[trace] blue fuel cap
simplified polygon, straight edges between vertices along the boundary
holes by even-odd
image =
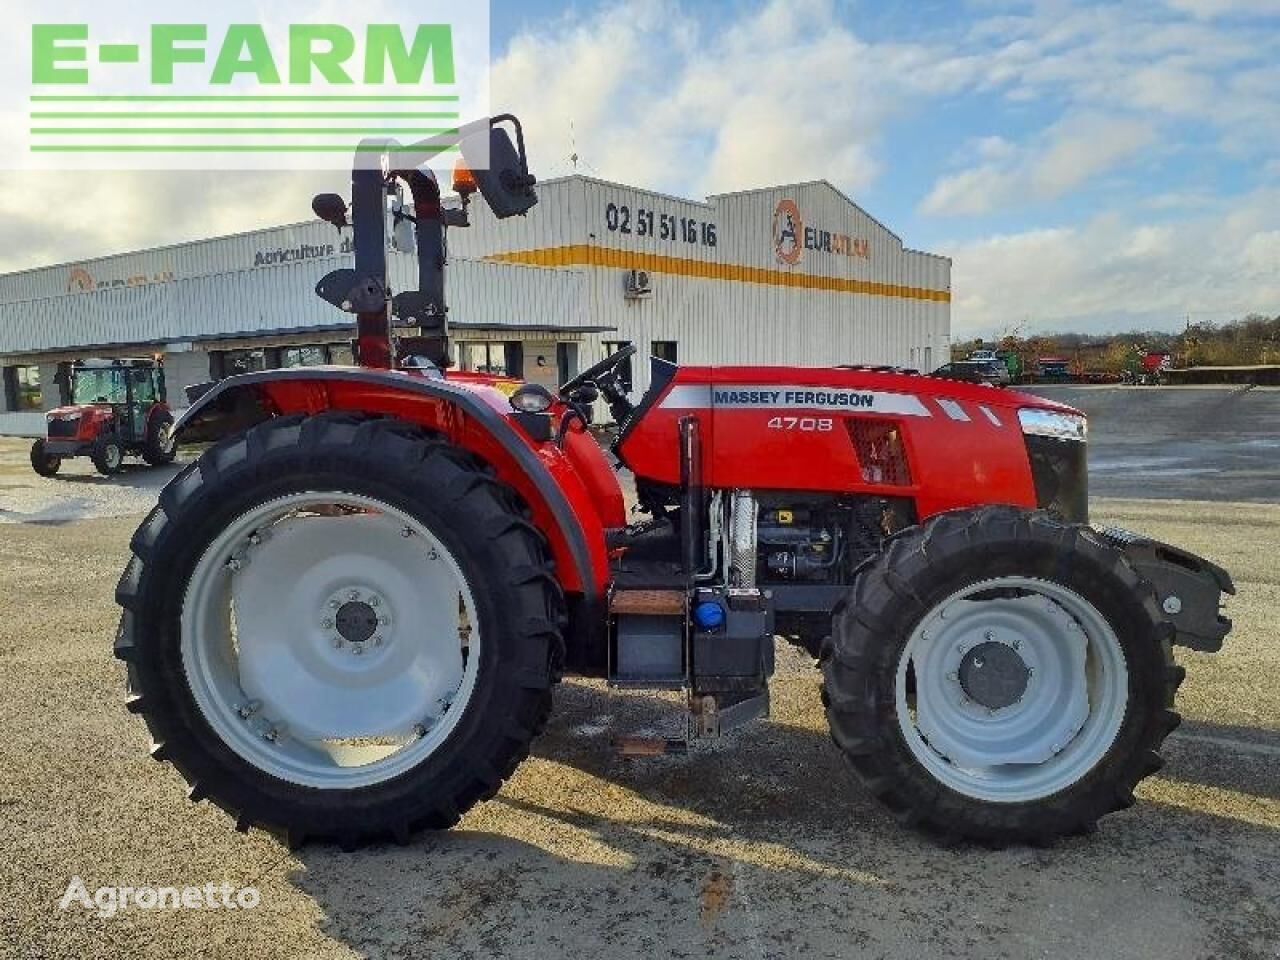
[[[693,617],[696,624],[701,630],[710,630],[715,629],[723,625],[725,620],[725,613],[723,608],[719,603],[712,601],[705,601],[697,604],[693,613]]]

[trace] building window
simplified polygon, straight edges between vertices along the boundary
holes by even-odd
[[[332,344],[328,346],[329,362],[336,365],[354,366],[355,364],[353,348],[350,343],[343,343],[341,344]]]
[[[289,347],[281,350],[281,365],[286,368],[324,365],[328,363],[328,348],[323,345]]]
[[[486,373],[503,376],[521,377],[523,373],[522,345],[519,341],[499,342],[465,341],[459,344],[460,366],[463,371]]]
[[[651,355],[657,358],[673,364],[677,363],[677,341],[651,341]]]
[[[254,350],[231,350],[215,351],[211,354],[214,379],[222,379],[228,377],[272,368],[266,349]]]
[[[617,375],[623,390],[628,393],[632,390],[633,382],[632,357],[628,357],[618,368]],[[606,357],[611,356],[630,343],[628,341],[603,341]]]
[[[33,365],[9,367],[4,369],[4,392],[10,409],[17,411],[41,410],[43,406],[39,368]]]

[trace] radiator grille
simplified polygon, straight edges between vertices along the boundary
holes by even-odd
[[[47,430],[49,438],[73,438],[77,435],[81,419],[77,417],[72,419],[48,419]]]

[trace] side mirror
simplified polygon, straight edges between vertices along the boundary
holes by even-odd
[[[492,126],[488,130],[488,150],[487,165],[482,152],[484,145],[482,132],[462,140],[460,144],[464,163],[471,173],[477,187],[497,218],[503,219],[516,215],[523,215],[538,202],[534,188],[535,178],[529,174],[524,157],[516,148],[507,132],[500,127]]]
[[[312,210],[318,217],[339,229],[348,226],[347,206],[344,200],[336,194],[325,193],[316,195],[311,202]]]

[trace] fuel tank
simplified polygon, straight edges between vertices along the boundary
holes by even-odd
[[[1062,486],[1084,489],[1084,417],[1070,407],[1006,388],[947,380],[882,368],[834,367],[665,367],[655,370],[654,385],[617,441],[616,452],[638,476],[663,484],[679,483],[678,424],[683,417],[698,417],[702,441],[703,483],[708,487],[788,490],[887,495],[913,498],[920,519],[944,510],[987,503],[1046,507],[1044,482],[1038,484],[1019,411],[1040,410],[1079,427],[1079,437],[1062,441],[1065,471],[1078,476],[1053,478]]]

